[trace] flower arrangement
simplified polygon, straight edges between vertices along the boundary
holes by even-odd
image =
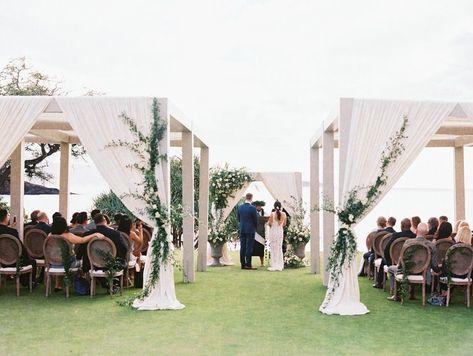
[[[283,259],[285,268],[301,268],[306,267],[306,265],[303,260],[302,260],[294,254],[294,252],[292,248],[288,248],[285,253]]]
[[[292,223],[288,228],[286,238],[287,243],[291,245],[295,248],[296,248],[301,244],[306,244],[310,239],[310,230],[308,226],[296,223]]]
[[[215,226],[211,226],[208,238],[209,243],[213,246],[217,246],[224,243],[229,240],[228,239],[228,232],[226,224],[222,222],[218,224],[215,224]]]
[[[248,172],[243,168],[230,168],[228,164],[225,164],[224,167],[216,167],[211,169],[210,174],[210,201],[216,210],[221,210],[226,208],[228,203],[228,198],[237,191],[244,187],[248,183],[252,181],[252,178]]]
[[[325,201],[322,208],[316,207],[315,210],[323,210],[335,214],[338,218],[340,227],[332,244],[327,269],[330,273],[330,277],[332,282],[330,291],[328,291],[322,307],[323,308],[329,304],[335,290],[339,285],[339,278],[346,264],[351,264],[354,260],[357,245],[355,236],[351,226],[360,220],[377,200],[382,192],[381,188],[387,183],[387,170],[390,165],[395,162],[405,149],[402,141],[406,138],[405,133],[408,124],[408,120],[405,115],[401,127],[389,140],[384,150],[381,155],[380,164],[380,172],[375,181],[375,183],[367,187],[356,187],[349,191],[343,207],[335,208],[333,202]],[[365,197],[360,197],[363,191]]]

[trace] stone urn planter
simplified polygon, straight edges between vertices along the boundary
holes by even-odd
[[[302,242],[298,244],[297,248],[295,248],[294,253],[295,255],[301,259],[301,260],[305,258],[305,248],[307,243],[306,242]]]
[[[221,243],[217,245],[210,244],[211,252],[211,256],[213,260],[211,264],[209,265],[212,267],[220,267],[224,266],[220,263],[220,258],[223,256],[222,251],[224,243]]]

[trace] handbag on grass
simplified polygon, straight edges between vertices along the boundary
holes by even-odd
[[[76,277],[74,280],[74,288],[75,294],[79,296],[83,296],[90,295],[90,287],[89,282],[85,279],[81,277]]]

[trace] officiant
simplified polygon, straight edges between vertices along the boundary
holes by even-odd
[[[265,202],[263,201],[256,201],[252,203],[256,207],[258,215],[258,220],[255,239],[254,245],[253,252],[252,256],[256,256],[260,258],[261,266],[262,268],[264,265],[265,239],[265,227],[267,219],[265,216],[264,210]]]

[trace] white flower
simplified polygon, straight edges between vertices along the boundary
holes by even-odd
[[[158,210],[155,215],[156,218],[160,218],[161,216]]]
[[[349,217],[348,217],[350,221],[354,221],[354,216],[351,214],[349,214]]]

